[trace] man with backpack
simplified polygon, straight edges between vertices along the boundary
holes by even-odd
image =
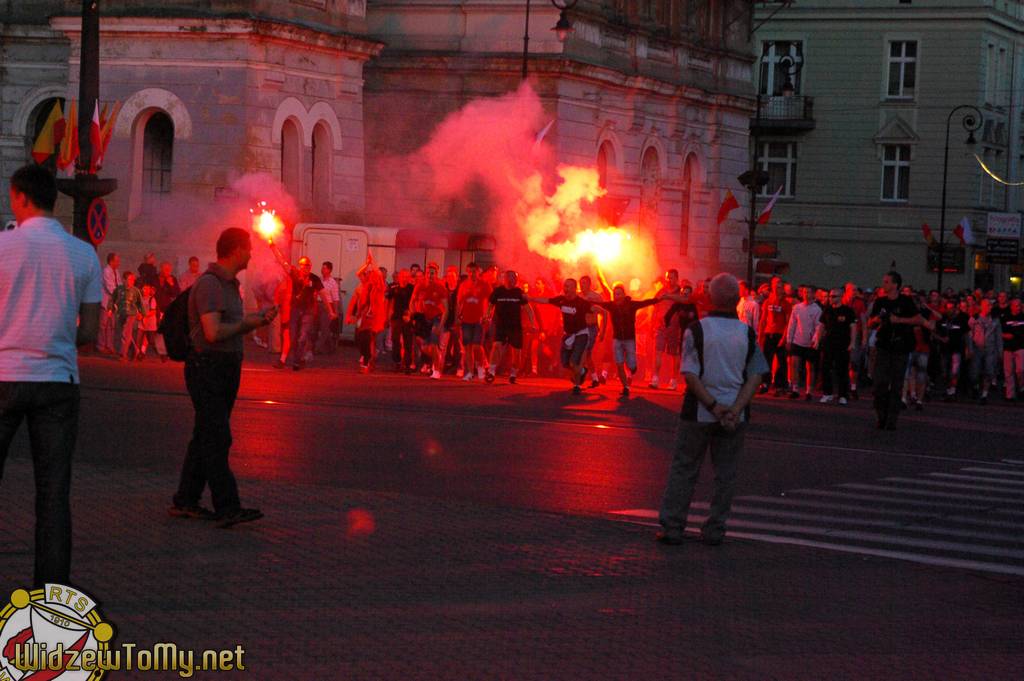
[[[263,515],[257,508],[241,508],[236,481],[229,465],[228,456],[231,445],[230,416],[240,384],[244,336],[255,329],[268,325],[277,314],[276,306],[245,315],[236,274],[246,268],[250,260],[252,247],[249,233],[236,227],[222,231],[216,245],[217,259],[183,296],[187,296],[188,340],[191,346],[185,358],[185,382],[196,413],[193,434],[182,468],[179,487],[168,513],[174,517],[215,520],[220,528],[260,519]],[[179,359],[181,351],[180,327],[166,329],[168,350],[172,358]],[[206,485],[210,487],[214,511],[210,511],[199,504]],[[168,309],[167,320],[179,318],[180,303],[177,299]]]
[[[726,522],[735,488],[737,462],[742,452],[749,414],[749,403],[769,368],[752,329],[737,318],[736,308],[739,300],[739,287],[736,278],[725,272],[713,278],[708,287],[712,310],[707,316],[689,327],[684,335],[681,370],[687,383],[673,461],[659,516],[662,529],[656,537],[660,543],[672,545],[681,544],[689,508],[701,465],[706,453],[710,450],[714,473],[714,489],[708,518],[701,530],[701,540],[708,545],[719,545],[725,536]]]

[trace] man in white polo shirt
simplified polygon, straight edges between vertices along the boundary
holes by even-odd
[[[71,478],[71,458],[77,437],[79,406],[79,377],[76,347],[95,342],[98,333],[101,295],[101,270],[94,248],[70,235],[51,215],[57,196],[55,179],[47,170],[31,164],[16,171],[10,181],[10,202],[19,229],[0,234],[0,328],[0,474],[11,442],[24,419],[28,422],[35,473],[36,513],[34,586],[41,587],[46,583],[69,583],[71,547],[71,517],[69,497]]]
[[[713,310],[708,316],[688,328],[684,336],[681,369],[687,384],[673,460],[659,516],[662,529],[657,536],[659,543],[681,544],[687,516],[702,461],[709,450],[714,468],[714,486],[709,515],[701,530],[701,540],[710,545],[720,544],[726,532],[726,522],[735,488],[737,462],[742,452],[749,413],[748,405],[769,368],[752,328],[737,318],[736,308],[739,298],[739,283],[731,274],[721,273],[711,280],[709,291]]]

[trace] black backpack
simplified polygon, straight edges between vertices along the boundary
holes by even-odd
[[[191,334],[189,319],[189,299],[191,286],[178,295],[167,307],[158,327],[158,331],[164,338],[167,354],[173,361],[185,361],[192,347]]]

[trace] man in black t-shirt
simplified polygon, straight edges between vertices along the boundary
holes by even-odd
[[[565,280],[563,286],[563,295],[549,298],[527,298],[531,302],[555,305],[561,309],[564,335],[561,346],[561,363],[570,373],[574,394],[581,394],[583,380],[586,376],[586,369],[583,364],[589,339],[587,315],[593,311],[608,313],[604,308],[581,297],[577,292],[577,281],[571,278]]]
[[[489,327],[493,320],[494,340],[490,358],[490,365],[485,377],[486,383],[493,383],[496,372],[510,346],[512,353],[509,383],[516,383],[521,350],[523,346],[523,334],[522,313],[524,306],[532,329],[536,329],[536,322],[528,300],[522,289],[517,286],[518,274],[511,269],[504,273],[503,284],[493,289],[489,298],[489,306],[486,323]]]
[[[969,307],[967,301],[961,301],[958,305],[951,301],[946,301],[944,309],[944,316],[937,324],[934,336],[938,341],[941,348],[942,360],[942,368],[946,386],[944,401],[951,402],[955,400],[959,376],[966,348],[966,341],[969,328]]]
[[[874,373],[874,405],[880,429],[895,430],[900,406],[900,400],[910,352],[914,349],[915,339],[913,329],[926,324],[917,305],[910,297],[898,293],[903,280],[899,273],[892,271],[883,276],[882,286],[883,294],[874,303],[869,314],[868,328],[876,329],[876,359]]]
[[[837,288],[831,290],[828,294],[829,305],[825,307],[819,320],[819,333],[824,338],[821,342],[822,356],[822,380],[823,394],[820,403],[829,403],[836,399],[840,405],[846,405],[849,397],[849,374],[848,370],[853,342],[853,334],[857,321],[857,316],[852,307],[842,304],[843,291]]]
[[[291,280],[291,293],[289,327],[289,333],[291,341],[287,354],[282,354],[274,368],[282,368],[288,364],[289,357],[295,372],[304,368],[307,355],[311,355],[312,347],[312,337],[318,297],[323,301],[332,320],[336,319],[338,314],[333,302],[329,300],[324,292],[324,287],[319,277],[312,273],[312,263],[309,257],[303,256],[299,258],[297,267],[291,266],[276,245],[271,242],[270,246],[279,264]]]
[[[414,335],[414,325],[411,320],[410,305],[414,289],[409,270],[403,269],[396,273],[396,280],[384,294],[391,307],[390,322],[392,346],[392,358],[395,371],[400,371],[404,369],[407,374],[413,373],[415,364]]]
[[[1003,361],[1005,388],[1005,396],[1008,401],[1012,401],[1024,391],[1024,313],[1020,299],[1014,298],[1009,304],[1009,312],[1003,315],[1001,323],[1003,342]]]
[[[613,337],[613,355],[619,378],[623,388],[621,394],[624,398],[629,396],[629,390],[632,376],[638,369],[636,347],[636,314],[637,310],[660,303],[659,297],[636,302],[626,295],[624,285],[617,281],[613,286],[613,300],[606,305],[612,325]],[[628,367],[629,375],[625,372]]]

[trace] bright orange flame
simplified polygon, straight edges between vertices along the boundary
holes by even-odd
[[[255,209],[249,209],[253,216],[253,228],[260,236],[268,241],[272,241],[274,237],[283,230],[283,223],[276,215],[274,210],[267,208],[267,201],[260,201],[257,205],[259,212]]]
[[[651,237],[634,229],[606,225],[592,212],[584,211],[584,203],[594,201],[608,193],[600,184],[599,175],[596,169],[576,166],[562,166],[557,169],[560,181],[553,195],[548,196],[543,192],[541,175],[537,174],[528,179],[522,188],[522,196],[517,217],[530,250],[547,258],[575,266],[595,265],[610,273],[650,272],[656,260]]]

